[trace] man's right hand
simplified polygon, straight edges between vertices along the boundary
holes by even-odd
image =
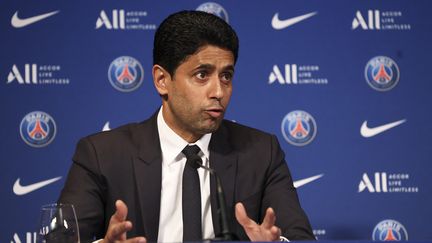
[[[137,237],[130,239],[126,239],[126,232],[132,230],[132,223],[126,220],[128,210],[126,205],[122,200],[117,200],[115,204],[116,208],[116,212],[112,216],[104,239],[99,243],[116,243],[120,242],[131,243],[146,243],[146,239],[143,237]]]

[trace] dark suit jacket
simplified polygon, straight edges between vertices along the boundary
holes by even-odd
[[[111,216],[115,211],[115,201],[120,198],[128,205],[128,218],[133,224],[133,229],[128,233],[128,237],[145,236],[148,241],[157,241],[158,234],[161,188],[161,164],[162,158],[157,126],[156,114],[149,119],[139,124],[129,124],[110,131],[89,136],[79,141],[65,185],[58,202],[75,204],[82,243],[104,237]],[[276,225],[281,228],[283,236],[291,240],[309,240],[314,239],[307,217],[300,206],[296,191],[282,151],[275,136],[225,120],[212,136],[209,146],[210,154],[210,165],[220,176],[224,188],[231,229],[243,240],[249,240],[244,231],[234,217],[234,206],[236,202],[243,202],[249,217],[258,222],[262,221],[266,208],[271,207],[275,210],[277,218]],[[215,194],[215,182],[213,177],[211,181],[211,198],[212,216],[215,234],[220,232],[219,219]]]

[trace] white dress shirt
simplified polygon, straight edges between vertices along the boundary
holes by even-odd
[[[206,134],[193,144],[190,144],[174,132],[166,123],[163,117],[161,108],[158,114],[157,123],[161,148],[162,154],[162,174],[161,195],[159,223],[158,242],[183,242],[182,205],[182,180],[183,170],[187,159],[181,151],[188,145],[197,145],[201,150],[198,155],[201,157],[204,165],[209,166],[209,151],[208,147],[211,138],[211,134]],[[209,239],[214,237],[214,233],[211,210],[210,197],[210,173],[202,168],[198,168],[198,172],[200,180],[201,198],[202,231],[204,239]]]

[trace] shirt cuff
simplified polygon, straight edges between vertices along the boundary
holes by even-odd
[[[290,242],[286,237],[282,236],[280,236],[280,240],[278,241],[283,242]]]

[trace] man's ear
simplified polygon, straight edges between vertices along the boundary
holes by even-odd
[[[168,94],[167,85],[171,80],[171,76],[162,66],[155,64],[152,69],[153,80],[154,82],[155,87],[160,95],[163,96],[167,95]]]

